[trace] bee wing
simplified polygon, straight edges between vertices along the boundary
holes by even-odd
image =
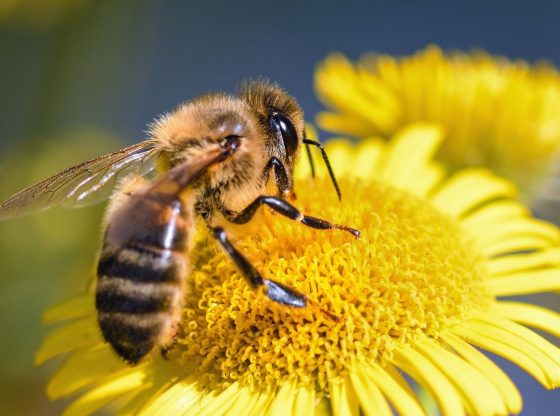
[[[221,161],[235,149],[224,149],[219,146],[206,148],[206,151],[189,158],[181,164],[162,174],[146,187],[135,192],[128,199],[119,209],[115,211],[106,230],[105,243],[114,246],[122,246],[146,234],[150,227],[159,227],[161,221],[157,217],[168,207],[171,202],[176,201],[179,194],[188,188],[213,165]]]
[[[0,221],[44,210],[55,206],[78,207],[96,203],[108,198],[111,193],[116,182],[121,178],[134,172],[142,175],[146,175],[153,171],[160,151],[156,147],[155,142],[148,140],[91,160],[65,170],[19,192],[0,204]]]
[[[147,194],[157,194],[167,196],[169,200],[173,199],[181,192],[188,187],[208,169],[215,164],[221,161],[228,155],[236,149],[225,149],[219,145],[215,145],[207,148],[205,152],[190,158],[181,164],[163,174],[150,185],[144,193]]]

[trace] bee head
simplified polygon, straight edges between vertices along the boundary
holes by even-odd
[[[240,90],[240,96],[248,105],[255,114],[261,127],[266,133],[266,145],[270,157],[274,156],[282,161],[287,169],[291,172],[304,136],[304,122],[303,113],[296,100],[281,89],[278,85],[262,80],[244,82]]]

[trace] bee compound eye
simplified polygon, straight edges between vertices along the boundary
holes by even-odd
[[[291,156],[295,153],[298,145],[298,138],[297,133],[293,124],[288,117],[281,113],[276,112],[271,115],[269,120],[272,131],[276,133],[280,133],[283,140],[287,155]]]

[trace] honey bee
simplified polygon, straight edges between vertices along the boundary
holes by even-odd
[[[237,95],[209,94],[180,105],[176,110],[157,119],[150,127],[150,139],[70,168],[16,194],[0,205],[0,220],[59,206],[76,207],[100,201],[112,194],[104,222],[104,233],[97,266],[96,305],[101,333],[116,353],[131,365],[138,363],[158,345],[163,350],[172,344],[180,320],[188,273],[188,254],[192,244],[197,216],[201,219],[253,289],[261,288],[270,301],[303,309],[309,302],[305,295],[285,285],[262,276],[229,240],[223,224],[244,224],[250,221],[260,206],[265,205],[282,215],[315,229],[341,229],[357,237],[360,231],[301,213],[288,199],[295,199],[293,179],[294,164],[302,144],[306,145],[311,166],[314,173],[309,144],[320,148],[335,189],[340,199],[340,192],[326,154],[320,143],[305,138],[303,114],[297,102],[277,85],[262,81],[246,82]]]

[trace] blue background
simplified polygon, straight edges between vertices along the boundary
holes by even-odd
[[[341,2],[248,0],[243,2],[102,0],[82,2],[48,23],[20,18],[6,19],[0,27],[0,149],[5,159],[17,153],[19,169],[23,170],[40,160],[43,146],[65,136],[72,143],[72,132],[94,129],[123,142],[134,142],[144,139],[145,124],[164,111],[172,109],[181,101],[210,90],[234,91],[235,86],[245,78],[264,76],[276,81],[297,98],[310,119],[322,108],[313,93],[313,71],[316,64],[330,52],[340,51],[355,59],[368,50],[400,55],[411,53],[433,42],[445,49],[471,50],[477,48],[514,59],[560,61],[560,2],[484,1],[452,2],[430,1],[350,1]],[[54,274],[37,281],[37,275],[15,277],[5,267],[0,282],[0,328],[1,338],[0,363],[4,376],[0,386],[0,407],[23,414],[56,414],[62,404],[46,402],[43,391],[47,370],[34,368],[31,361],[44,330],[40,326],[40,313],[46,306],[72,292],[77,284],[57,281]],[[504,364],[524,396],[526,415],[554,415],[560,407],[560,393],[547,392],[521,370]],[[63,155],[50,168],[49,174],[76,162],[96,146],[79,142],[76,152]],[[3,197],[20,187],[18,170],[0,170]],[[85,276],[98,238],[95,234],[79,255],[84,259],[72,272]],[[22,255],[4,252],[0,257],[16,263],[30,261]],[[45,260],[44,269],[57,270],[67,259]],[[28,236],[29,250],[47,250],[42,245]],[[99,220],[100,211],[86,211],[94,224]],[[68,244],[76,246],[85,236],[78,235],[68,239]],[[37,149],[28,162],[21,148]]]

